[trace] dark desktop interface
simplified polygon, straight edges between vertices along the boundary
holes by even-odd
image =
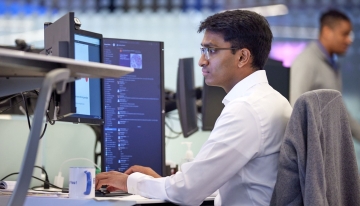
[[[103,63],[130,67],[134,68],[134,72],[117,79],[113,78],[108,78],[104,79],[104,97],[105,111],[104,122],[103,168],[107,171],[114,170],[123,172],[133,165],[138,165],[149,166],[157,172],[162,175],[164,154],[162,129],[164,125],[162,111],[162,72],[162,42],[156,42],[129,40],[109,39],[103,38]]]
[[[101,83],[100,79],[96,78],[82,78],[75,81],[75,94],[76,114],[72,115],[72,117],[88,117],[102,119],[101,90]],[[75,34],[74,38],[75,58],[77,60],[87,61],[94,62],[100,62],[101,59],[100,54],[100,39],[83,35]]]

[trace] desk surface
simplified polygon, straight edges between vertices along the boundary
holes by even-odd
[[[74,199],[68,198],[46,197],[28,197],[26,198],[24,206],[28,206],[37,205],[41,206],[41,205],[64,206],[62,205],[71,206],[85,205],[88,206],[95,206],[99,205],[104,206],[127,206],[139,204],[156,204],[167,203],[166,201],[155,199],[150,199],[142,197],[138,195],[129,195],[131,196],[111,197],[97,197],[93,199]],[[10,198],[10,196],[0,196],[0,206],[6,206],[6,205]],[[207,201],[213,201],[215,197],[209,197],[204,200]]]

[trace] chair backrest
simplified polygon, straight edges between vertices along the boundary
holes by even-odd
[[[294,105],[293,111],[286,129],[283,142],[280,151],[277,181],[274,190],[271,202],[271,205],[360,205],[360,183],[351,132],[347,115],[346,109],[343,103],[341,93],[334,90],[315,90],[302,94]]]

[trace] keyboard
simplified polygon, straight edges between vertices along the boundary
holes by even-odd
[[[132,194],[123,191],[119,191],[109,192],[105,190],[96,190],[95,193],[95,197],[108,197],[123,196],[127,196]]]

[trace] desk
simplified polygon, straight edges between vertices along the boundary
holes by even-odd
[[[19,179],[13,194],[10,199],[9,205],[23,205],[26,197],[27,189],[29,186],[35,160],[44,117],[51,93],[55,87],[58,93],[64,92],[66,83],[72,81],[76,78],[91,77],[101,78],[108,77],[118,78],[126,74],[133,72],[133,68],[124,67],[99,63],[80,61],[66,58],[42,55],[4,49],[0,49],[0,96],[3,96],[24,91],[32,90],[36,88],[40,88],[40,92],[37,104],[34,112],[33,121],[20,171]]]
[[[144,205],[160,205],[165,206],[176,205],[162,200],[152,199],[145,198],[138,195],[130,195],[132,196],[120,197],[103,198],[87,199],[74,199],[64,198],[42,197],[27,197],[25,200],[24,206],[34,206],[32,205],[40,206],[44,205],[59,206],[79,206],[83,205],[90,206],[122,206],[139,205],[137,206]],[[0,206],[5,206],[9,200],[11,196],[0,196]],[[206,206],[210,205],[214,205],[214,197],[207,197],[202,205]]]

